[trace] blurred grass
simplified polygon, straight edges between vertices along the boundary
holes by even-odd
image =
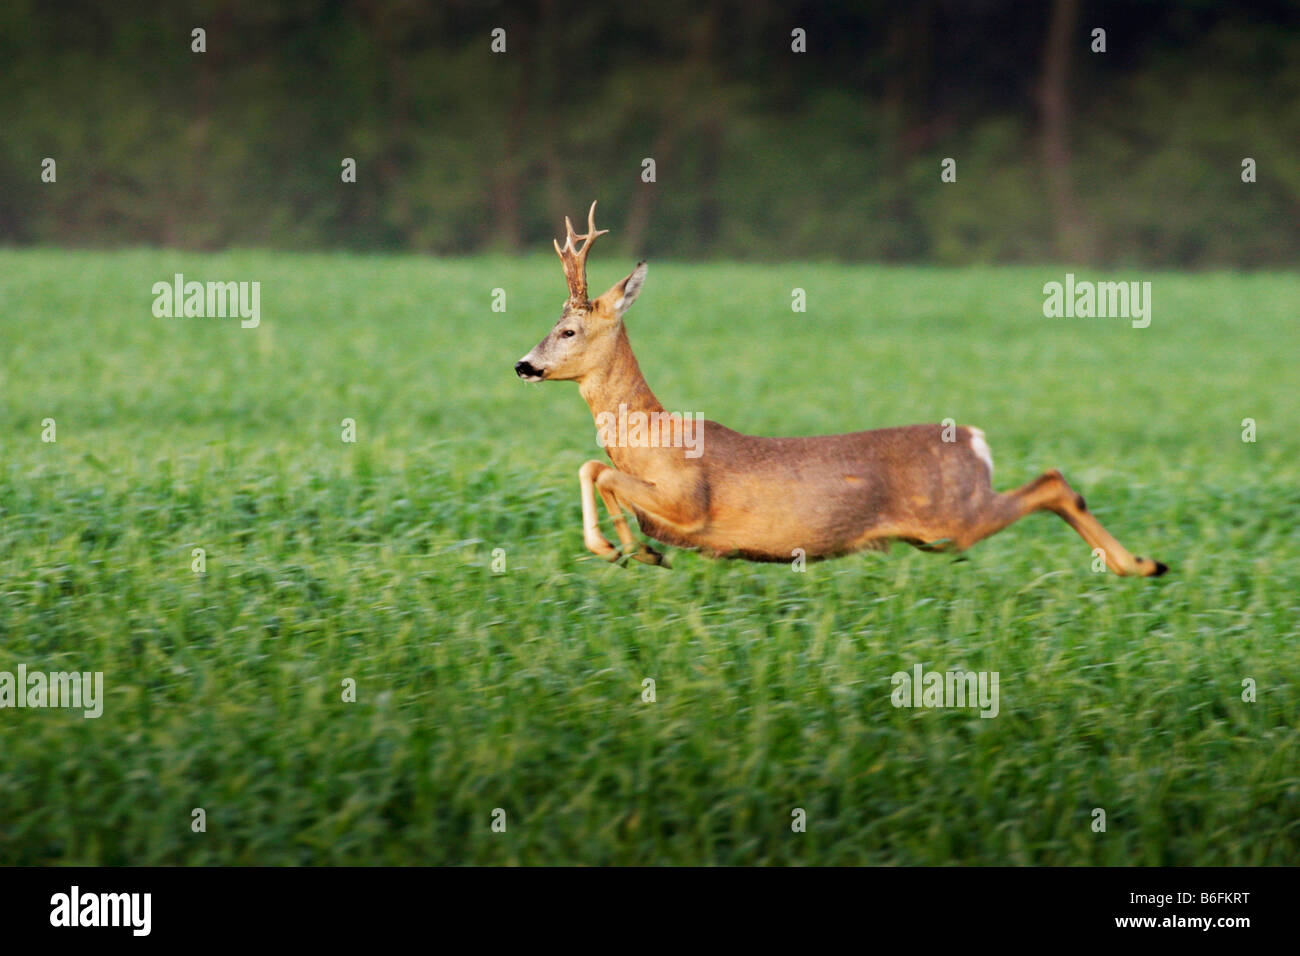
[[[0,251],[0,669],[104,671],[105,716],[50,710],[0,710],[0,862],[141,864],[758,863],[1284,864],[1300,858],[1299,544],[1300,460],[1294,375],[1300,278],[1290,274],[1132,274],[1153,283],[1153,325],[1138,331],[1121,319],[1044,319],[1041,286],[1068,270],[656,264],[628,324],[644,371],[664,404],[759,434],[810,434],[951,418],[986,429],[1004,488],[1059,465],[1121,541],[1174,567],[1158,582],[1091,574],[1089,549],[1056,518],[1034,517],[973,549],[964,563],[902,549],[808,567],[716,563],[677,551],[672,572],[605,566],[582,548],[576,468],[598,453],[589,414],[572,385],[521,385],[510,367],[552,324],[564,292],[553,257],[450,260],[260,253]],[[893,709],[889,677],[914,666],[999,671],[1002,715]],[[235,319],[154,319],[150,286],[172,277],[262,282],[262,327],[245,331]],[[592,287],[605,288],[632,264],[593,263]],[[793,287],[807,289],[808,313],[790,312]],[[357,420],[358,443],[340,442],[342,418]],[[58,443],[39,441],[44,418],[57,420]],[[790,832],[793,808],[808,811],[807,833]],[[207,810],[207,833],[190,832],[194,807]],[[207,550],[207,574],[190,572],[195,547]],[[492,289],[506,289],[508,312],[491,312]],[[1093,807],[1107,810],[1107,832],[1091,832]],[[340,701],[343,679],[357,680],[357,703]],[[1258,702],[1240,701],[1245,677],[1258,682]],[[1240,441],[1246,417],[1258,421],[1258,442]],[[504,548],[507,572],[491,573],[492,549]],[[506,834],[489,828],[496,807],[508,812]],[[643,679],[656,681],[657,703],[641,702]]]

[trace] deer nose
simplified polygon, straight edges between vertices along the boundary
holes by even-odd
[[[535,368],[531,363],[526,360],[519,360],[514,367],[516,373],[520,378],[537,377],[541,377],[541,371]]]

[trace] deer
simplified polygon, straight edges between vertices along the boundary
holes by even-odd
[[[590,204],[586,234],[577,234],[566,216],[564,245],[554,240],[569,290],[558,320],[548,334],[513,366],[517,376],[527,382],[574,381],[592,413],[610,463],[588,459],[579,470],[584,545],[591,553],[615,563],[631,558],[652,565],[667,565],[665,554],[634,537],[624,512],[634,515],[643,534],[664,545],[693,549],[709,557],[768,562],[829,559],[866,549],[886,550],[898,541],[922,550],[959,553],[1035,511],[1053,512],[1071,526],[1116,575],[1153,577],[1167,573],[1165,563],[1133,555],[1103,527],[1058,469],[1050,469],[1019,488],[999,493],[992,486],[993,458],[983,430],[970,426],[922,424],[811,437],[761,437],[739,433],[712,421],[668,415],[643,377],[623,320],[644,286],[648,267],[644,261],[597,298],[589,299],[585,262],[595,240],[609,231],[595,228],[595,202]],[[612,440],[610,421],[636,411],[652,423],[637,442]],[[617,547],[602,534],[595,496],[599,494],[621,544]]]

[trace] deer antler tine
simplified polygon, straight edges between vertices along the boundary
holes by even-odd
[[[594,220],[594,214],[597,203],[594,200],[589,210],[588,221],[588,227],[587,242],[594,240],[597,236],[607,234],[610,230],[597,230]]]
[[[585,260],[592,241],[599,236],[606,234],[609,230],[598,230],[595,225],[594,218],[596,203],[593,201],[588,213],[588,232],[584,235],[576,233],[568,216],[565,217],[566,238],[562,247],[557,238],[554,245],[562,261],[563,268],[570,288],[570,300],[579,303],[585,303],[587,299],[587,283],[585,269]],[[576,243],[581,240],[581,247]]]

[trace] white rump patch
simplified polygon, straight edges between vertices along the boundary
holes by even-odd
[[[990,480],[993,474],[993,461],[990,449],[986,441],[984,433],[981,429],[967,426],[970,433],[970,446],[975,455],[985,462],[988,467]]]

